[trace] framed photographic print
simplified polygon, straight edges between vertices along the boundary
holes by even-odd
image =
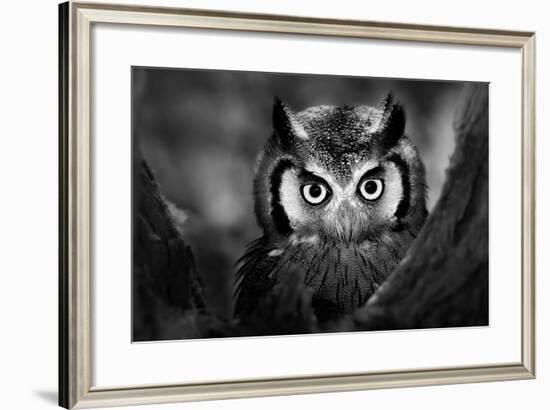
[[[71,2],[60,5],[60,405],[67,408],[107,406],[534,378],[534,33],[233,13],[229,12]]]

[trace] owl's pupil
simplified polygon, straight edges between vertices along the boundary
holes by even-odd
[[[366,193],[370,194],[374,194],[377,190],[377,184],[373,181],[367,181],[365,184],[364,189]]]
[[[320,186],[318,185],[312,185],[310,188],[309,192],[312,197],[318,197],[322,194],[322,190]]]

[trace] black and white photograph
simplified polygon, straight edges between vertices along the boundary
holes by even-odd
[[[420,408],[424,410],[542,410],[550,400],[550,355],[544,352],[550,338],[550,303],[544,292],[550,285],[550,171],[550,79],[550,8],[542,1],[505,2],[405,0],[387,2],[280,0],[30,0],[4,2],[2,26],[2,171],[2,303],[1,409],[254,410],[355,410]]]
[[[488,325],[488,177],[487,84],[453,81],[333,76],[326,75],[145,67],[132,67],[133,214],[132,341],[145,341],[319,333],[370,330],[390,330]],[[458,142],[457,114],[482,118],[477,147],[452,155]],[[365,307],[393,292],[400,301],[399,309],[415,312],[415,322],[403,323],[394,317],[399,311],[374,317]],[[417,280],[426,280],[425,292],[440,292],[439,302],[426,311],[421,294],[407,294],[406,269],[435,270]],[[421,248],[424,229],[441,229],[441,233],[429,236],[429,252]],[[474,283],[455,284],[461,271],[476,272]],[[464,104],[466,90],[474,88],[486,97]],[[446,207],[432,222],[433,228],[426,227],[427,218],[436,206]],[[459,286],[470,290],[454,299],[453,292]],[[481,159],[468,166],[468,155]],[[466,205],[461,204],[465,194],[471,197]],[[469,231],[460,233],[461,220]],[[447,250],[449,237],[456,246]]]

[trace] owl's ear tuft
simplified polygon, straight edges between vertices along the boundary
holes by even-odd
[[[378,133],[381,139],[381,142],[386,149],[393,147],[403,135],[406,121],[404,109],[400,104],[394,103],[392,94],[389,92],[378,106],[381,112],[381,117],[378,129]]]
[[[283,146],[284,147],[288,147],[296,140],[308,140],[308,135],[300,121],[295,114],[286,103],[282,101],[279,97],[275,97],[273,108],[273,126],[276,137]]]

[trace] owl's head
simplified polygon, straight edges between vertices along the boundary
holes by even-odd
[[[275,244],[287,240],[314,243],[319,240],[352,243],[375,240],[386,233],[397,232],[407,229],[416,232],[422,224],[426,213],[425,200],[424,168],[415,147],[404,134],[405,116],[402,106],[393,102],[390,94],[377,106],[316,106],[297,113],[276,97],[273,109],[273,132],[258,160],[255,181],[256,215],[266,237]]]

